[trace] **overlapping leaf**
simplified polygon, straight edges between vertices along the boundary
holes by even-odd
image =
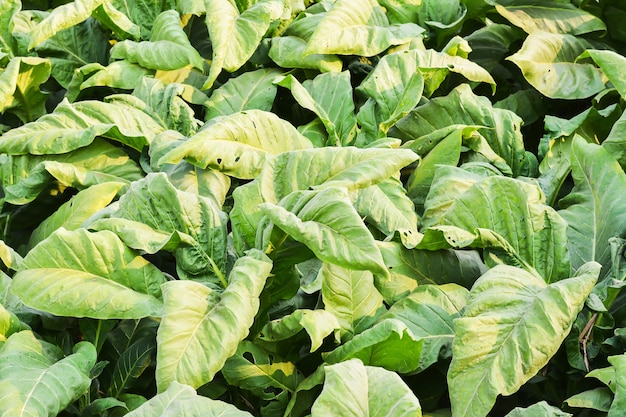
[[[523,270],[508,266],[498,266],[490,270],[478,280],[472,289],[463,317],[454,321],[455,338],[452,346],[453,357],[448,374],[452,411],[455,416],[486,416],[494,404],[499,394],[510,395],[539,371],[556,352],[570,330],[575,318],[598,278],[601,266],[596,263],[586,264],[571,278],[549,285],[539,278]]]
[[[228,287],[220,294],[201,284],[191,281],[172,281],[163,285],[164,307],[163,319],[158,331],[157,340],[158,345],[156,378],[159,391],[163,392],[176,381],[198,387],[212,380],[215,375],[222,367],[227,359],[235,353],[239,343],[247,334],[259,307],[259,296],[272,267],[271,261],[260,251],[254,250],[237,260],[230,274]]]
[[[157,268],[125,246],[114,233],[106,231],[90,233],[83,229],[70,231],[60,228],[49,237],[33,248],[24,259],[18,272],[13,279],[11,290],[28,306],[60,316],[87,317],[102,319],[123,318],[140,318],[148,316],[161,316],[160,287],[165,281],[165,277]]]

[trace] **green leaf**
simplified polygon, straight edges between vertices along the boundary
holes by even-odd
[[[257,228],[263,215],[260,211],[259,204],[265,202],[276,204],[283,198],[293,191],[306,189],[316,186],[333,187],[331,186],[345,187],[351,191],[377,184],[395,174],[403,167],[415,161],[418,157],[412,151],[396,149],[360,149],[352,147],[327,147],[316,149],[284,152],[267,161],[259,176],[250,183],[239,187],[233,192],[234,206],[230,216],[233,221],[236,244],[252,247],[255,243]]]
[[[212,168],[234,177],[245,179],[254,179],[259,175],[265,161],[270,155],[292,150],[312,148],[312,144],[289,123],[272,113],[259,110],[249,110],[211,119],[200,132],[167,153],[159,159],[158,164],[171,163],[175,164],[184,159],[193,164],[202,168]]]
[[[10,156],[6,163],[2,165],[3,186],[6,194],[6,201],[15,204],[25,204],[33,200],[56,179],[64,186],[71,186],[81,189],[96,184],[108,182],[120,182],[125,184],[142,177],[143,173],[137,163],[131,159],[123,149],[100,139],[96,139],[91,145],[66,153],[55,155],[44,155],[40,156],[26,155]]]
[[[523,168],[526,157],[521,129],[522,120],[513,112],[506,110],[495,108],[486,97],[475,95],[467,84],[462,84],[454,89],[448,96],[435,98],[411,111],[408,116],[401,120],[390,130],[389,135],[408,141],[432,134],[442,129],[447,134],[439,136],[443,138],[462,126],[484,126],[479,132],[493,151],[502,158],[504,163],[496,164],[496,168],[513,176],[518,176]]]
[[[201,415],[204,417],[251,417],[252,415],[246,412],[241,411],[232,405],[221,401],[211,399],[197,394],[192,387],[173,381],[167,390],[155,396],[130,413],[126,414],[127,417],[164,417],[168,415],[174,415],[182,417],[192,417]]]
[[[626,112],[623,112],[620,118],[614,123],[608,136],[602,143],[602,145],[620,164],[624,169],[626,166],[626,147],[623,145],[626,137]]]
[[[36,47],[37,55],[49,57],[52,68],[52,75],[61,86],[68,88],[76,70],[90,63],[106,63],[108,49],[107,44],[108,38],[94,20],[89,20],[60,31]]]
[[[607,417],[618,417],[626,407],[626,380],[623,375],[626,368],[626,355],[620,355],[618,356],[610,356],[608,359],[609,363],[615,368],[616,382],[615,396],[608,413]]]
[[[478,229],[489,229],[503,238],[511,247],[528,271],[539,274],[548,283],[567,277],[570,273],[570,263],[567,245],[567,224],[555,210],[545,204],[543,195],[538,187],[521,181],[497,176],[492,176],[479,181],[466,191],[455,195],[448,194],[443,197],[450,202],[449,207],[436,222],[441,224],[459,227],[472,232]],[[439,181],[446,182],[446,175],[435,179],[425,207],[428,212],[431,197],[446,190],[438,187]],[[433,220],[426,224],[435,224]]]
[[[389,318],[377,323],[343,344],[334,350],[323,354],[324,361],[331,364],[343,362],[352,359],[358,359],[366,365],[380,367],[390,371],[406,374],[414,372],[419,368],[424,340],[414,336],[407,326],[401,321]]]
[[[104,2],[104,0],[77,0],[54,8],[48,16],[33,29],[29,44],[28,49],[32,49],[61,31],[76,25],[84,21],[91,16],[92,12]]]
[[[540,415],[546,417],[571,417],[572,414],[564,412],[557,408],[548,404],[546,401],[542,401],[525,408],[519,407],[514,408],[514,409],[504,417],[531,417]]]
[[[453,357],[448,373],[448,380],[453,416],[485,417],[493,406],[499,394],[509,395],[514,393],[543,367],[557,351],[570,329],[586,298],[597,281],[601,266],[595,262],[584,265],[573,277],[548,285],[543,280],[521,269],[502,265],[495,267],[478,279],[471,292],[463,317],[454,320],[455,338],[452,346]]]
[[[4,56],[8,56],[9,59],[14,58],[15,54],[13,42],[13,31],[14,27],[13,18],[21,9],[21,0],[5,0],[0,5],[0,61],[2,61]]]
[[[274,84],[274,79],[282,74],[282,71],[272,68],[264,68],[253,71],[247,72],[235,78],[231,79],[214,91],[205,105],[206,109],[205,119],[207,121],[219,116],[225,116],[250,110],[271,111],[278,88]]]
[[[356,127],[356,119],[354,115],[354,101],[345,98],[352,95],[352,89],[350,81],[350,73],[346,71],[340,73],[330,73],[320,74],[312,80],[306,80],[301,84],[293,75],[289,75],[280,81],[278,85],[288,88],[301,106],[315,113],[323,123],[328,133],[329,146],[346,146],[352,142]]]
[[[370,56],[377,55],[391,46],[407,43],[423,33],[424,29],[413,23],[390,25],[388,20],[383,10],[375,0],[356,1],[352,0],[340,0],[333,4],[332,9],[325,15],[308,42],[304,55],[319,54],[332,54]]]
[[[138,42],[127,40],[115,44],[110,52],[111,59],[127,60],[132,63],[136,63],[145,68],[161,70],[175,70],[190,65],[200,70],[204,69],[204,61],[198,52],[191,44],[187,36],[181,27],[179,14],[174,10],[168,10],[158,15],[154,23],[149,41]]]
[[[269,354],[260,347],[249,341],[244,341],[237,347],[237,352],[226,361],[222,370],[225,379],[230,384],[252,392],[261,399],[272,400],[283,392],[293,393],[302,377],[294,364],[281,358]],[[276,389],[271,391],[270,387]]]
[[[370,271],[355,271],[335,265],[324,263],[319,273],[322,280],[322,287],[321,292],[324,309],[334,315],[338,320],[341,327],[340,333],[343,339],[347,340],[369,328],[385,310],[382,297],[374,285],[374,279]]]
[[[313,405],[311,412],[311,417],[318,417],[334,415],[361,417],[361,416],[380,417],[421,417],[421,407],[418,400],[413,393],[397,374],[377,367],[364,366],[360,360],[354,359],[324,367],[325,377],[324,386],[321,393]]]
[[[571,193],[558,202],[562,210],[558,211],[568,224],[567,231],[569,251],[573,270],[588,261],[596,261],[603,265],[601,276],[603,277],[610,271],[611,257],[609,239],[614,236],[622,236],[626,230],[626,208],[623,207],[626,201],[620,197],[626,190],[626,179],[620,166],[603,147],[587,143],[581,139],[574,139],[570,153],[571,157],[572,174],[575,186]]]
[[[51,67],[50,62],[46,59],[34,57],[21,57],[12,59],[4,71],[0,73],[0,114],[9,111],[18,116],[23,123],[26,123],[35,120],[46,113],[45,104],[49,94],[40,91],[40,85],[48,80],[51,72]]]
[[[626,63],[626,58],[620,54],[607,50],[587,50],[581,57],[590,56],[600,68],[620,94],[622,98],[626,98],[626,78],[621,70]]]
[[[0,260],[6,268],[14,270],[18,270],[23,259],[21,255],[20,255],[13,249],[0,239]]]
[[[418,361],[414,368],[401,372],[419,372],[442,359],[448,359],[451,355],[451,347],[455,334],[453,328],[453,319],[459,317],[467,302],[468,290],[455,284],[446,284],[442,285],[421,285],[407,296],[394,304],[380,319],[379,323],[389,320],[397,320],[405,325],[413,339],[421,343],[421,354],[417,356]],[[401,357],[411,356],[407,354],[400,354]]]
[[[542,94],[550,98],[572,99],[580,99],[589,97],[605,89],[602,71],[591,64],[575,63],[578,56],[592,46],[584,40],[568,34],[554,34],[541,31],[530,33],[520,50],[515,54],[507,58],[519,67],[527,81]]]
[[[205,0],[206,12],[206,23],[211,41],[213,54],[209,75],[202,89],[210,88],[220,73],[224,69],[230,72],[234,72],[250,59],[273,21],[281,17],[283,10],[283,2],[276,0],[263,0],[256,2],[240,14],[234,4],[227,0]]]
[[[176,9],[175,0],[169,0],[157,1],[151,0],[110,0],[111,8],[114,8],[128,18],[125,18],[135,23],[140,27],[141,38],[145,39],[149,38],[156,25],[156,21],[161,12]],[[133,36],[136,29],[132,28]],[[118,17],[116,12],[112,17]],[[115,24],[120,24],[119,19]]]
[[[94,214],[111,203],[111,202],[125,184],[117,182],[107,182],[92,186],[78,193],[60,207],[50,216],[39,225],[30,235],[29,244],[31,248],[48,237],[56,230],[62,227],[69,231],[76,230],[88,219]]]
[[[320,348],[324,339],[336,330],[340,329],[340,324],[336,317],[326,310],[317,309],[311,310],[297,309],[293,313],[271,321],[262,328],[258,338],[264,342],[269,343],[281,342],[281,344],[287,344],[285,341],[297,335],[303,330],[309,335],[311,343],[310,353]]]
[[[91,144],[97,136],[101,136],[119,141],[135,149],[140,150],[149,143],[152,137],[164,129],[145,113],[134,108],[97,101],[84,101],[72,104],[64,100],[53,112],[43,116],[36,121],[11,130],[0,137],[0,152],[18,155],[30,153],[36,155],[66,153]]]
[[[367,270],[386,277],[388,272],[373,237],[354,208],[345,189],[332,187],[316,191],[296,191],[278,205],[266,202],[259,205],[261,213],[271,221],[270,227],[263,231],[262,242],[263,248],[268,248],[268,252],[280,249],[280,244],[285,238],[275,239],[272,235],[273,227],[278,227],[293,239],[306,245],[320,260],[345,268],[359,270]]]
[[[245,338],[259,308],[259,296],[272,267],[271,261],[258,250],[250,250],[247,255],[237,260],[229,276],[229,285],[221,295],[198,283],[191,281],[171,281],[163,285],[164,313],[157,335],[157,360],[156,379],[159,392],[163,392],[176,381],[190,384],[196,388],[210,381],[223,366],[226,360],[235,353],[239,342]]]
[[[111,382],[106,393],[115,398],[119,398],[120,394],[126,390],[144,371],[150,364],[154,360],[156,347],[155,341],[153,337],[142,337],[129,346],[120,356],[115,365],[112,372]]]
[[[564,403],[573,408],[587,408],[605,412],[605,413],[609,411],[614,398],[613,392],[608,387],[601,387],[582,392],[574,395],[565,400]]]
[[[559,34],[564,34],[579,35],[596,31],[606,31],[606,27],[601,19],[588,12],[571,4],[553,0],[543,0],[539,1],[533,0],[526,0],[528,1],[519,2],[506,6],[498,4],[495,5],[497,12],[515,25],[521,28],[526,32],[530,34],[541,31]]]
[[[129,190],[119,199],[119,208],[112,216],[143,223],[155,230],[168,234],[179,232],[191,236],[193,245],[179,247],[175,253],[177,261],[177,272],[184,278],[210,282],[219,287],[225,285],[223,275],[226,259],[226,216],[210,199],[191,193],[177,190],[163,173],[150,174],[143,179],[132,183]]]
[[[125,318],[140,318],[148,316],[159,316],[161,312],[161,302],[157,299],[161,294],[160,285],[166,281],[163,274],[154,266],[125,246],[113,233],[106,231],[90,233],[83,229],[68,231],[61,228],[31,250],[24,259],[19,272],[13,278],[12,291],[28,306],[60,316],[85,317],[100,319]]]
[[[333,54],[305,54],[307,46],[307,41],[297,36],[282,36],[272,38],[271,46],[268,55],[276,64],[284,68],[299,68],[316,69],[322,72],[341,72],[343,64],[340,58]]]
[[[91,381],[88,374],[96,362],[97,353],[93,345],[87,342],[77,343],[70,355],[63,357],[55,346],[36,339],[31,331],[24,331],[11,335],[0,348],[0,396],[0,412],[4,415],[37,416],[55,416],[88,391]]]
[[[119,4],[120,2],[113,0],[113,2],[105,1],[92,12],[92,17],[99,21],[102,26],[111,30],[118,38],[123,40],[130,38],[136,40],[140,38],[141,32],[141,28],[131,21],[127,15],[118,10],[113,3]],[[145,17],[147,8],[143,7],[141,9],[144,13],[141,15]],[[150,21],[150,28],[156,16],[155,14]],[[125,2],[125,5],[129,5],[129,2]]]

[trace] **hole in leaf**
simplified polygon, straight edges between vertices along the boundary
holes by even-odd
[[[255,362],[253,354],[249,352],[245,352],[242,356],[247,360],[252,363],[256,363]]]
[[[222,158],[217,158],[217,161],[216,161],[218,165],[221,165],[222,163]]]

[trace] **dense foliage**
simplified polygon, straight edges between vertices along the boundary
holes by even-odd
[[[626,416],[626,177],[626,7],[621,0],[173,0],[0,0],[0,415],[7,416],[416,416]]]

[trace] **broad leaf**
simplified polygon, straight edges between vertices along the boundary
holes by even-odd
[[[48,60],[35,57],[12,58],[5,70],[0,73],[0,113],[9,111],[17,115],[24,124],[35,120],[46,113],[45,105],[48,95],[40,90],[41,84],[47,81],[51,72],[50,62]]]
[[[10,59],[14,58],[13,33],[13,18],[21,9],[21,0],[5,0],[0,5],[0,63],[6,55]]]
[[[253,250],[237,260],[230,274],[228,287],[220,294],[201,284],[191,281],[171,281],[163,285],[164,311],[162,320],[157,336],[158,345],[156,378],[159,391],[163,392],[175,381],[198,387],[212,380],[215,375],[223,366],[227,358],[234,354],[240,341],[246,337],[259,307],[259,296],[272,267],[271,261],[260,251]]]
[[[29,45],[30,50],[61,31],[65,29],[69,28],[82,22],[91,16],[92,12],[104,2],[104,0],[76,0],[53,9],[48,17],[47,17],[34,28],[32,32]]]
[[[423,33],[424,29],[413,23],[390,25],[388,20],[383,10],[375,0],[365,0],[361,1],[349,0],[338,0],[324,17],[308,42],[304,55],[319,54],[333,54],[371,56],[379,54],[391,46],[406,43],[419,36]]]
[[[452,411],[455,416],[484,417],[489,413],[499,394],[509,395],[515,392],[544,366],[556,352],[569,332],[576,316],[582,308],[585,300],[598,279],[600,265],[596,263],[584,264],[574,277],[548,285],[541,279],[523,270],[508,266],[496,266],[480,278],[473,287],[463,317],[454,321],[455,338],[453,344],[453,357],[448,374]]]
[[[94,87],[109,87],[118,89],[131,90],[137,86],[142,77],[151,75],[155,72],[125,60],[123,61],[115,61],[104,67],[98,64],[98,68],[93,67],[89,68],[91,64],[78,70],[78,74],[83,70],[89,69],[89,78],[85,79],[84,77],[80,80],[75,80],[80,83],[78,87],[80,91]],[[67,88],[71,90],[72,84]],[[77,77],[75,72],[74,77]]]
[[[283,11],[283,2],[276,0],[261,0],[240,13],[233,3],[227,0],[205,0],[206,12],[206,21],[212,46],[213,55],[208,79],[202,89],[209,89],[223,69],[232,72],[238,69],[252,56],[272,22],[281,16]]]
[[[115,364],[112,373],[111,382],[106,394],[119,399],[120,394],[134,382],[150,364],[155,359],[156,343],[153,337],[144,337],[139,339],[132,344],[124,351]]]
[[[601,71],[591,64],[575,63],[578,56],[592,46],[584,40],[568,34],[554,34],[540,31],[531,33],[524,42],[522,48],[515,54],[507,58],[519,67],[527,81],[542,94],[550,98],[573,99],[580,99],[589,97],[604,89],[604,79]]]
[[[277,92],[277,88],[274,84],[274,79],[282,74],[282,71],[271,68],[266,68],[245,73],[235,78],[229,80],[225,84],[214,91],[209,99],[205,104],[206,109],[205,120],[209,120],[219,116],[225,116],[236,113],[251,110],[271,111],[274,100]]]
[[[135,108],[111,104],[95,101],[84,101],[74,104],[64,101],[57,107],[53,113],[46,114],[37,120],[10,131],[0,137],[0,152],[18,155],[29,153],[34,155],[53,154],[62,154],[91,144],[98,135],[119,141],[133,148],[140,150],[149,143],[153,136],[163,130],[151,117]]]
[[[29,245],[31,248],[48,237],[56,230],[62,227],[70,231],[77,229],[88,219],[94,214],[108,205],[118,193],[124,184],[116,182],[109,182],[92,186],[78,193],[69,201],[65,203],[35,229],[31,235],[29,241]]]
[[[570,272],[570,264],[567,246],[567,224],[555,210],[545,204],[541,190],[537,187],[520,181],[498,176],[492,176],[477,182],[465,192],[454,195],[446,195],[445,198],[450,200],[450,206],[436,223],[459,227],[472,232],[477,229],[489,229],[504,238],[531,272],[534,270],[549,283],[567,277]],[[429,195],[429,199],[441,192],[436,183],[440,180],[436,179]],[[428,210],[430,200],[426,200],[426,207]],[[439,179],[444,182],[445,175]]]
[[[113,216],[144,223],[155,230],[168,234],[179,232],[189,235],[192,239],[193,245],[179,247],[175,252],[178,273],[184,278],[210,282],[219,287],[225,285],[223,274],[226,254],[226,223],[225,214],[215,206],[212,200],[192,193],[177,190],[162,172],[158,174],[150,174],[144,179],[134,182],[127,193],[120,198],[119,207]]]
[[[626,97],[626,78],[621,70],[626,63],[626,58],[612,51],[606,50],[588,50],[582,55],[584,56],[588,55],[592,58],[608,78],[615,88],[619,91],[620,95],[624,98]]]
[[[354,103],[349,98],[352,93],[349,72],[345,71],[340,73],[327,73],[319,75],[312,80],[306,80],[302,84],[292,75],[285,77],[278,84],[291,90],[292,94],[301,106],[314,112],[320,119],[326,128],[330,146],[345,146],[351,144],[356,128],[356,120],[354,114]]]
[[[20,255],[13,249],[0,239],[0,260],[7,269],[18,270],[23,259],[21,255]]]
[[[558,202],[562,209],[558,213],[568,222],[567,233],[572,269],[576,269],[588,261],[596,261],[603,265],[601,276],[603,277],[610,271],[611,259],[609,239],[614,236],[623,236],[626,231],[626,201],[621,197],[626,190],[626,179],[620,166],[604,148],[594,144],[588,144],[581,139],[575,139],[570,152],[572,172],[575,186],[571,193]]]
[[[276,204],[283,198],[293,191],[304,190],[314,186],[333,187],[331,186],[345,187],[351,191],[377,184],[395,174],[403,167],[415,161],[418,157],[412,151],[395,149],[369,149],[325,147],[326,148],[285,152],[267,161],[260,174],[254,181],[236,189],[233,194],[235,202],[230,216],[236,224],[233,235],[238,245],[253,247],[256,237],[256,230],[263,215],[259,210],[259,204],[265,202]]]
[[[145,68],[161,70],[175,70],[190,65],[200,70],[204,69],[204,61],[196,49],[191,45],[187,36],[180,26],[180,16],[175,10],[169,10],[159,14],[154,23],[149,41],[137,42],[129,40],[122,41],[114,45],[110,52],[111,59],[125,59],[132,63],[136,63]]]
[[[626,406],[626,380],[623,376],[626,365],[626,355],[620,355],[618,356],[612,356],[608,358],[608,360],[615,370],[616,381],[615,382],[615,396],[608,413],[607,417],[617,417]]]
[[[23,331],[10,336],[0,348],[0,413],[9,416],[56,416],[72,403],[87,392],[91,383],[89,372],[96,362],[97,351],[91,343],[83,342],[75,345],[72,353],[64,358],[57,347],[36,339],[31,331]]]
[[[313,405],[311,412],[311,417],[319,417],[333,415],[339,415],[347,417],[359,417],[363,416],[378,417],[421,417],[421,407],[418,400],[413,393],[397,374],[377,367],[364,366],[357,358],[333,365],[324,366],[325,378],[323,390]]]
[[[486,97],[475,95],[467,84],[462,84],[445,97],[438,97],[421,106],[419,106],[396,124],[394,128],[390,130],[389,135],[405,140],[412,140],[434,133],[441,129],[450,129],[453,125],[457,129],[461,126],[483,126],[487,128],[479,131],[495,154],[499,155],[506,164],[496,164],[497,168],[514,176],[519,175],[523,168],[526,157],[521,129],[521,119],[511,111],[495,108]],[[446,135],[453,132],[449,130]]]
[[[258,176],[268,155],[276,154],[290,150],[311,148],[312,144],[289,123],[272,113],[259,110],[249,110],[211,119],[197,134],[160,158],[157,164],[170,163],[177,163],[184,159],[199,167],[216,169],[228,175],[244,179],[253,179]]]
[[[336,55],[330,54],[315,54],[305,55],[307,45],[307,41],[297,36],[280,36],[272,39],[269,57],[278,65],[284,68],[305,68],[316,69],[322,72],[340,72],[342,69],[342,61]]]
[[[166,282],[163,274],[154,266],[125,246],[113,233],[106,231],[90,233],[83,229],[68,231],[61,228],[30,251],[23,261],[19,272],[15,275],[11,289],[28,306],[60,316],[87,317],[102,319],[123,318],[140,318],[148,316],[159,316],[161,312],[161,304],[157,297],[161,295],[160,285]]]
[[[533,0],[526,0],[528,1],[516,2],[507,6],[496,4],[496,10],[504,17],[512,23],[530,34],[540,31],[561,34],[565,34],[578,35],[596,31],[606,31],[606,27],[601,19],[571,4],[556,0],[543,0],[539,1]]]
[[[262,230],[261,243],[268,253],[275,250],[280,251],[284,237],[274,232],[276,226],[291,238],[304,244],[321,260],[341,267],[355,270],[368,270],[378,275],[388,277],[388,272],[373,237],[354,208],[345,189],[332,187],[316,191],[295,191],[277,205],[270,203],[263,203],[258,207],[271,223],[266,229]]]
[[[333,314],[338,320],[341,327],[342,339],[349,340],[355,335],[369,328],[385,310],[382,297],[374,285],[374,279],[370,271],[356,271],[325,263],[319,273],[322,280],[321,294],[325,310]]]
[[[542,401],[526,408],[516,407],[504,417],[531,417],[540,415],[546,417],[571,417],[572,414],[564,412],[557,408],[548,404],[547,402]]]
[[[211,399],[197,394],[195,390],[190,386],[178,383],[174,381],[167,390],[155,396],[139,407],[125,416],[130,417],[164,417],[170,415],[175,415],[181,417],[251,417],[252,415],[246,412],[241,411],[232,405],[221,401]]]

